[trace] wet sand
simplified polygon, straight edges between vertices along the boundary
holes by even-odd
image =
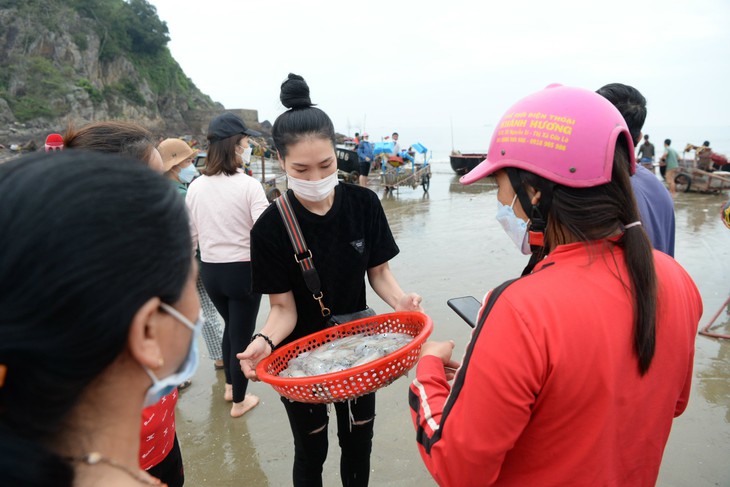
[[[403,187],[395,194],[385,194],[371,173],[371,186],[379,193],[401,252],[390,264],[402,287],[422,294],[424,307],[435,323],[432,339],[455,339],[455,358],[462,355],[471,329],[445,304],[448,298],[466,295],[483,296],[486,291],[519,274],[528,259],[516,250],[495,219],[496,187],[484,184],[462,187],[446,162],[436,163],[429,193],[425,197],[422,188]],[[241,419],[229,417],[230,403],[223,401],[224,381],[223,371],[215,371],[201,342],[201,364],[191,387],[181,393],[177,414],[177,426],[185,463],[187,486],[272,486],[291,485],[293,446],[287,418],[277,393],[265,383],[252,383],[248,391],[261,396],[261,404]],[[730,485],[730,343],[697,335],[693,390],[687,411],[674,421],[657,485],[666,487]],[[677,228],[676,258],[688,271],[700,288],[705,311],[700,325],[707,323],[730,293],[730,233],[719,220],[719,207],[730,195],[679,194],[675,200]],[[404,377],[378,392],[370,484],[374,486],[436,486],[419,457],[407,401],[408,377]],[[330,449],[323,473],[324,486],[341,485],[335,421],[329,427]],[[389,308],[370,290],[369,303],[377,312],[389,312]],[[268,299],[263,298],[257,329],[262,327],[268,312]],[[730,320],[730,310],[725,310],[717,321],[724,324]]]

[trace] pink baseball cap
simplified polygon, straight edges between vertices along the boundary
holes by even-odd
[[[518,101],[504,114],[493,134],[486,159],[459,180],[463,184],[468,185],[501,169],[511,167],[525,170],[562,185],[572,187],[593,187],[610,182],[615,146],[618,137],[624,137],[628,145],[631,175],[635,172],[634,146],[627,125],[619,111],[605,98],[589,90],[553,84],[542,90]]]

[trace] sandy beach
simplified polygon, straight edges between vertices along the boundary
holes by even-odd
[[[421,293],[424,307],[435,323],[432,339],[455,339],[455,357],[461,357],[471,330],[445,303],[448,298],[472,294],[480,299],[486,291],[519,274],[527,260],[513,245],[495,219],[496,187],[484,184],[462,187],[446,161],[433,164],[433,176],[429,193],[407,187],[387,196],[371,174],[371,188],[378,191],[401,252],[390,264],[404,290]],[[293,446],[287,418],[277,393],[267,384],[253,383],[248,389],[262,398],[258,407],[240,419],[229,418],[230,404],[223,400],[224,378],[222,371],[215,371],[201,342],[201,364],[191,386],[181,394],[177,412],[177,426],[185,463],[187,486],[272,486],[291,485]],[[674,421],[657,486],[730,486],[730,343],[697,335],[693,386],[688,410]],[[729,196],[688,193],[677,195],[675,202],[677,229],[675,258],[686,268],[699,287],[704,303],[703,326],[718,310],[730,292],[730,232],[719,219],[719,208]],[[419,457],[407,401],[408,377],[404,377],[378,392],[370,484],[374,486],[436,486]],[[325,486],[339,485],[339,453],[335,424],[329,425],[330,449],[323,476]],[[391,311],[371,290],[368,303],[378,312]],[[263,297],[257,329],[262,327],[268,312],[268,299]],[[728,323],[730,310],[723,310],[718,323]]]

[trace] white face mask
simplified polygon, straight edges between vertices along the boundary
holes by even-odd
[[[165,303],[161,303],[160,307],[187,327],[193,331],[187,355],[185,359],[175,373],[159,380],[153,372],[146,367],[143,368],[153,382],[146,394],[145,398],[144,407],[150,406],[159,402],[161,398],[171,393],[176,387],[192,377],[197,369],[199,361],[198,346],[198,336],[203,325],[203,319],[202,311],[196,323],[192,323],[183,315],[175,309]]]
[[[190,183],[194,179],[197,174],[195,167],[191,164],[186,167],[181,169],[178,175],[178,177],[182,183]]]
[[[496,218],[507,234],[524,255],[529,255],[532,253],[529,244],[527,230],[527,222],[517,217],[514,212],[513,207],[517,196],[516,194],[510,206],[504,205],[497,199],[497,209]]]
[[[244,164],[245,165],[249,165],[250,163],[252,152],[252,148],[248,147],[243,150],[243,151],[241,155],[241,158]]]
[[[307,201],[318,202],[323,200],[328,197],[338,183],[338,175],[336,170],[331,175],[316,181],[309,181],[295,178],[288,174],[287,175],[288,188],[293,190],[296,195]]]

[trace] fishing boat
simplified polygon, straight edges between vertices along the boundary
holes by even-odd
[[[337,144],[335,149],[338,171],[338,178],[346,182],[358,183],[359,174],[359,157],[355,149],[356,145],[352,139],[346,139],[342,144]]]
[[[452,168],[457,175],[464,175],[473,169],[487,157],[487,153],[469,153],[463,154],[457,151],[455,151],[450,154],[450,163]]]

